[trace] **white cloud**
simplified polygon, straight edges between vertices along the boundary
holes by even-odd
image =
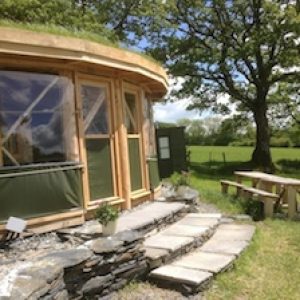
[[[162,103],[156,103],[153,108],[154,108],[154,120],[160,122],[175,123],[179,120],[184,118],[191,119],[203,119],[210,116],[217,116],[226,118],[236,113],[235,104],[230,104],[228,95],[220,95],[217,101],[221,104],[228,104],[231,110],[231,114],[226,116],[222,116],[214,113],[210,110],[205,111],[201,113],[195,110],[191,111],[186,110],[187,106],[191,103],[191,99],[187,98],[180,100],[172,102]]]
[[[196,119],[200,117],[199,113],[195,111],[187,111],[186,108],[189,104],[189,100],[188,99],[185,99],[174,102],[162,103],[158,103],[154,105],[154,117],[155,121],[171,123],[178,121],[180,119],[187,118],[192,119]]]

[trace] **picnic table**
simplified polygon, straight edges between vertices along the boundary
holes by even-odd
[[[273,192],[274,186],[276,194],[281,194],[282,192],[283,198],[283,202],[288,204],[288,215],[291,219],[296,215],[297,211],[297,191],[300,190],[300,180],[292,178],[287,178],[279,176],[256,171],[238,171],[234,172],[236,179],[237,183],[242,183],[242,180],[246,178],[252,180],[252,186],[268,192]]]

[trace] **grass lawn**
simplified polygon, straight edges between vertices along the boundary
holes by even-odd
[[[254,223],[256,227],[256,232],[250,245],[247,249],[235,263],[233,269],[217,276],[211,288],[202,295],[197,295],[190,298],[196,300],[227,300],[293,300],[300,299],[300,222],[276,219],[268,219],[264,221]],[[223,178],[233,178],[233,170],[250,168],[247,162],[250,158],[252,149],[247,147],[190,147],[191,153],[191,184],[199,190],[202,201],[215,204],[221,211],[229,214],[238,213],[244,213],[239,201],[232,196],[225,196],[221,194],[219,180]],[[129,285],[118,293],[116,298],[112,300],[129,300],[151,299],[155,300],[174,299],[190,299],[172,291],[160,289],[148,282],[138,282]],[[300,149],[284,149],[274,148],[272,152],[274,161],[280,175],[285,176],[300,178]],[[226,164],[223,160],[223,152],[225,152]]]
[[[208,299],[300,299],[300,223],[291,221],[274,219],[256,223],[257,229],[254,239],[247,251],[238,259],[233,270],[217,277],[212,288],[204,295]],[[214,204],[224,212],[233,213],[243,212],[242,207],[239,202],[231,196],[224,197],[220,192],[219,180],[223,178],[233,179],[233,170],[245,169],[249,167],[247,163],[251,156],[252,148],[244,147],[201,147],[194,146],[190,148],[191,153],[192,185],[200,191],[202,201]],[[300,149],[274,148],[271,152],[279,175],[291,177],[300,178]],[[222,153],[225,153],[226,162],[224,162]]]

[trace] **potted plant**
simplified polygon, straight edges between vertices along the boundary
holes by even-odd
[[[95,216],[99,223],[102,224],[102,233],[104,236],[108,236],[113,235],[116,231],[117,224],[117,220],[119,215],[118,209],[110,205],[106,204],[99,206],[95,212]]]
[[[170,180],[175,189],[177,195],[179,196],[183,196],[186,192],[189,186],[189,172],[183,171],[181,171],[181,174],[177,172],[173,173],[171,177],[170,176]]]

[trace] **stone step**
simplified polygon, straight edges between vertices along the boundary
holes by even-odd
[[[118,221],[117,230],[118,232],[126,230],[135,230],[147,232],[152,230],[158,228],[162,227],[165,223],[171,224],[177,221],[187,212],[188,208],[185,204],[181,203],[164,202],[156,201],[137,209],[121,216]]]
[[[172,265],[167,265],[159,268],[151,272],[151,276],[152,282],[156,283],[158,286],[172,289],[177,290],[185,294],[190,294],[200,292],[208,287],[213,277],[212,273],[204,271],[193,269],[188,269],[180,266]]]
[[[223,224],[218,227],[212,237],[200,247],[194,251],[181,257],[174,261],[151,271],[149,276],[150,280],[160,286],[178,290],[183,293],[190,294],[204,290],[208,287],[210,282],[216,274],[223,272],[231,268],[235,260],[248,245],[255,231],[255,227],[251,225],[241,224],[234,224]],[[200,220],[196,215],[195,219],[198,221],[192,223],[191,227]],[[187,215],[185,218],[190,220],[195,217]],[[172,226],[183,226],[178,224],[185,223],[181,221]],[[211,226],[216,226],[212,221],[207,221]],[[206,216],[202,216],[203,219],[210,219]]]
[[[179,221],[156,234],[146,239],[144,242],[148,264],[149,269],[157,268],[159,266],[167,263],[187,253],[203,244],[213,234],[215,226],[220,223],[221,215],[219,214],[200,214],[192,213],[188,214]],[[189,223],[193,223],[190,226]]]
[[[155,201],[142,205],[126,213],[122,213],[117,222],[117,232],[121,232],[129,230],[133,230],[138,231],[144,234],[158,228],[160,229],[181,219],[188,211],[188,206],[182,203],[162,202]],[[102,227],[97,220],[91,220],[82,225],[71,228],[66,228],[56,231],[59,235],[66,239],[71,235],[81,238],[85,240],[90,240],[102,236]]]

